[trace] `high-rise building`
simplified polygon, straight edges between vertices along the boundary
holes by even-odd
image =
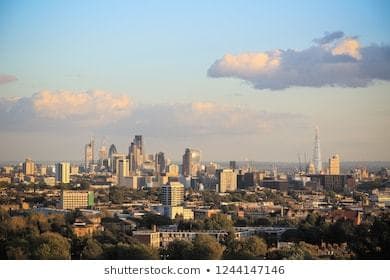
[[[182,168],[182,172],[183,176],[187,177],[188,176],[197,176],[197,174],[200,169],[200,152],[199,150],[187,148],[183,156]]]
[[[334,155],[329,158],[329,175],[340,175],[340,158],[338,154]]]
[[[216,174],[216,170],[218,169],[218,164],[213,162],[210,162],[210,163],[206,165],[206,173],[208,176],[212,176]]]
[[[112,173],[116,175],[117,176],[119,176],[119,161],[125,159],[126,159],[126,155],[124,154],[117,153],[112,155]]]
[[[144,156],[145,154],[143,142],[142,135],[136,135],[133,141],[130,145],[129,150],[129,167],[130,171],[132,174],[136,174],[140,169],[144,160]]]
[[[42,163],[39,167],[39,175],[41,176],[45,176],[47,173],[47,167],[46,165],[42,165]]]
[[[92,139],[91,138],[90,142],[85,145],[85,164],[84,166],[86,171],[90,171],[91,168],[94,163],[94,140]]]
[[[70,170],[70,175],[78,175],[79,173],[79,166],[77,165],[71,165]]]
[[[134,140],[135,145],[140,149],[140,154],[143,156],[145,153],[144,148],[142,135],[135,135]]]
[[[183,204],[184,200],[184,187],[181,183],[177,182],[170,182],[170,184],[162,186],[162,190],[161,203],[165,206],[179,206]]]
[[[237,191],[237,174],[234,170],[230,169],[221,169],[217,170],[217,175],[219,188],[219,192],[222,193],[229,192],[233,192]]]
[[[23,171],[24,175],[29,176],[33,176],[35,172],[35,165],[34,160],[33,162],[31,158],[26,158],[24,163],[23,164]]]
[[[315,169],[316,174],[320,174],[322,170],[322,164],[320,146],[319,128],[320,127],[316,126],[315,131],[315,137],[313,153],[313,161]]]
[[[94,192],[90,191],[70,190],[63,190],[61,195],[60,208],[63,209],[70,209],[70,210],[86,208],[92,207],[94,204]]]
[[[229,164],[229,168],[234,170],[238,169],[238,167],[236,161],[230,161]]]
[[[124,178],[129,176],[129,160],[126,158],[122,158],[118,160],[118,167],[117,173],[118,175],[119,183],[121,186],[121,180],[122,182]]]
[[[171,177],[178,177],[179,175],[179,166],[176,164],[169,164],[167,168],[166,176]]]
[[[163,152],[160,152],[156,154],[155,159],[156,170],[157,174],[165,173],[166,171],[166,161],[165,156]]]
[[[98,161],[98,165],[100,169],[106,168],[108,164],[108,151],[106,146],[103,141],[103,143],[98,152],[99,159]]]
[[[62,184],[66,184],[70,183],[70,164],[71,163],[67,162],[56,163],[56,181]]]
[[[113,172],[113,155],[116,154],[117,154],[117,150],[114,144],[112,144],[109,149],[108,156],[108,169],[109,171]]]

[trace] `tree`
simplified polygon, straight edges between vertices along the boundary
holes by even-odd
[[[355,228],[354,237],[349,243],[349,247],[354,253],[358,259],[390,259],[390,217],[384,217],[379,219],[375,219],[371,225],[366,224],[362,224]]]
[[[218,243],[216,239],[208,235],[197,235],[193,243],[193,252],[191,258],[191,259],[204,260],[216,260],[221,259],[223,252],[224,248]]]
[[[9,247],[7,250],[6,255],[7,253],[7,258],[11,260],[23,260],[28,259],[28,254],[24,248],[18,246],[16,247]]]
[[[34,259],[41,259],[45,260],[52,259],[56,259],[63,260],[70,259],[70,245],[67,239],[57,233],[50,232],[46,232],[42,234],[37,240],[36,245],[32,253]]]
[[[105,249],[103,255],[104,259],[113,260],[152,260],[159,259],[159,256],[157,250],[151,248],[144,245],[140,243],[126,244],[122,243],[118,243],[118,244],[114,246],[110,246]]]
[[[329,229],[328,240],[331,243],[338,243],[338,244],[350,241],[353,237],[354,231],[354,226],[352,221],[348,220],[340,219],[341,220],[337,220],[334,224],[330,225]]]
[[[41,214],[32,214],[32,215],[28,217],[27,222],[28,223],[30,228],[35,228],[40,232],[38,233],[43,233],[50,230],[50,226],[47,217]]]
[[[146,214],[141,221],[141,226],[144,227],[151,228],[153,224],[154,225],[159,226],[165,225],[169,225],[173,223],[172,222],[170,218],[164,216],[153,214]]]
[[[82,259],[99,259],[101,256],[103,252],[103,250],[101,246],[100,247],[100,243],[95,240],[91,238],[90,238],[88,239],[87,239],[86,243],[82,251],[81,255]]]
[[[16,236],[13,236],[10,238],[5,242],[6,254],[7,259],[16,259],[14,260],[21,259],[29,259],[30,257],[30,240],[25,238]]]
[[[174,240],[174,241],[170,243],[165,251],[165,253],[167,257],[167,259],[172,260],[187,260],[192,258],[193,245],[191,242],[183,240]]]
[[[117,204],[122,204],[124,200],[124,189],[120,187],[112,187],[110,188],[109,197],[111,202]]]
[[[269,219],[265,217],[261,217],[261,218],[256,219],[253,224],[255,226],[271,226],[272,224],[273,223]]]
[[[228,216],[224,214],[219,214],[215,215],[210,218],[206,218],[204,222],[205,229],[208,230],[230,230],[233,228],[234,224],[232,220],[228,218]]]
[[[224,259],[263,259],[267,252],[267,246],[266,242],[262,239],[256,236],[252,236],[243,240],[232,240],[226,243],[227,246],[224,252]]]
[[[311,257],[305,253],[305,251],[297,244],[294,245],[288,248],[283,248],[275,250],[269,252],[267,256],[268,259],[281,260],[298,260],[311,259]]]

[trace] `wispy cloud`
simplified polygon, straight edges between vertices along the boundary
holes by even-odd
[[[328,33],[320,38],[314,39],[315,45],[303,50],[279,50],[253,53],[227,54],[214,62],[208,70],[208,76],[216,78],[225,77],[231,77],[241,79],[250,82],[257,89],[269,89],[274,90],[283,89],[295,86],[312,87],[332,86],[349,87],[364,87],[376,80],[390,80],[390,47],[385,45],[374,45],[362,47],[357,37],[346,36],[341,30],[333,33]]]
[[[16,77],[12,75],[4,74],[0,74],[0,85],[8,83],[15,81],[19,80],[16,78],[18,77]]]

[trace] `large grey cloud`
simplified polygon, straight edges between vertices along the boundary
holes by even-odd
[[[305,116],[286,113],[275,113],[237,106],[219,104],[212,102],[208,102],[145,104],[136,105],[130,97],[114,95],[108,92],[94,91],[81,92],[61,91],[42,91],[30,97],[18,98],[0,98],[0,131],[35,131],[62,133],[77,133],[81,131],[89,130],[98,133],[119,135],[123,134],[128,135],[130,131],[157,136],[168,136],[215,135],[251,134],[305,124],[307,120]]]
[[[216,78],[229,77],[241,79],[250,82],[257,89],[269,89],[274,90],[283,89],[295,86],[310,87],[336,86],[345,87],[364,87],[376,80],[390,81],[390,47],[386,45],[373,45],[362,47],[356,37],[346,37],[342,31],[325,34],[322,38],[314,39],[315,45],[303,50],[277,50],[253,53],[227,54],[214,62],[208,70],[208,76]]]

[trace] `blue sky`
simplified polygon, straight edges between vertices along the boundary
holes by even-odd
[[[75,92],[93,90],[100,90],[117,95],[127,95],[138,106],[173,104],[185,104],[195,102],[212,102],[229,106],[243,106],[253,110],[270,112],[266,119],[282,118],[278,114],[300,114],[304,122],[298,121],[285,129],[278,126],[273,130],[267,130],[266,135],[248,134],[246,151],[225,151],[237,143],[216,130],[214,144],[204,140],[205,136],[175,136],[160,138],[156,135],[150,137],[150,152],[165,148],[171,150],[172,158],[178,158],[186,146],[197,146],[204,150],[207,159],[224,159],[246,157],[261,160],[295,160],[297,151],[303,144],[310,153],[313,134],[312,125],[319,124],[323,138],[328,140],[329,145],[324,143],[324,156],[337,151],[346,159],[390,159],[390,153],[381,153],[390,134],[381,133],[380,128],[389,124],[389,112],[384,105],[388,100],[389,85],[387,79],[360,87],[317,86],[313,87],[289,87],[281,90],[255,89],[257,84],[238,75],[208,77],[207,72],[211,65],[226,54],[236,54],[254,52],[264,52],[279,49],[305,50],[314,45],[313,39],[323,37],[325,32],[344,31],[345,38],[357,36],[362,47],[374,44],[386,46],[390,44],[390,18],[387,14],[390,9],[390,1],[0,1],[0,74],[16,77],[15,81],[0,84],[0,97],[30,97],[35,93],[45,90]],[[82,144],[89,135],[104,136],[102,130],[86,126],[83,134],[72,141],[80,146],[57,151],[58,158],[68,156],[74,159],[81,158]],[[5,150],[0,150],[0,155],[5,159],[16,159],[27,155],[42,159],[49,159],[54,153],[42,150],[37,143],[15,155]],[[106,136],[110,141],[115,142],[124,150],[135,130],[130,123],[127,137],[117,130]],[[283,148],[274,141],[283,137],[282,131],[298,131],[302,139],[292,140],[293,146]],[[11,130],[3,128],[0,134],[8,141],[15,143],[27,133],[23,128]],[[325,117],[331,107],[335,109],[334,116],[351,121],[346,124],[328,125],[336,121]],[[359,131],[369,131],[379,136],[374,139],[360,136]],[[368,115],[367,120],[360,115],[362,109]],[[56,139],[51,131],[44,132]],[[148,133],[147,129],[140,127],[141,132]],[[259,115],[255,111],[250,119]],[[32,139],[39,142],[39,135]],[[353,133],[345,133],[351,127]],[[215,110],[221,112],[227,108]]]

